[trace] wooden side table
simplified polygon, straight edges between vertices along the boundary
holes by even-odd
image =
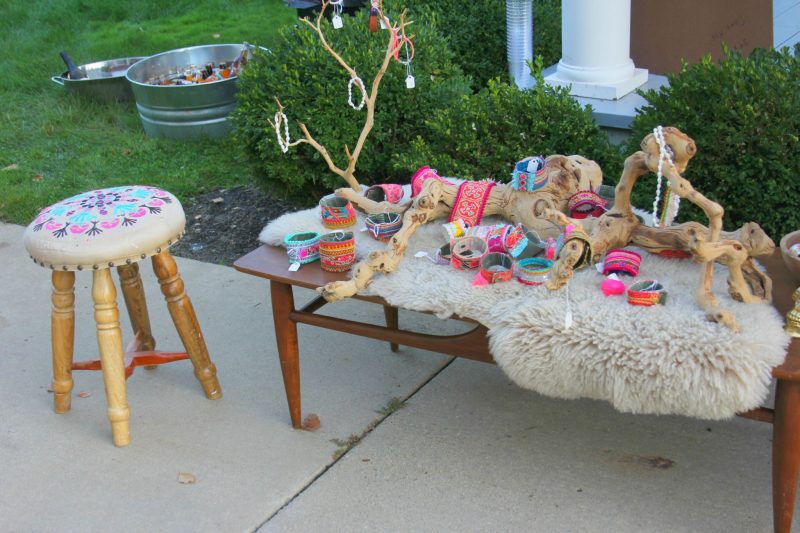
[[[298,272],[289,272],[285,249],[264,245],[237,260],[233,267],[242,272],[266,279],[269,283],[278,350],[292,425],[296,430],[301,428],[301,402],[297,323],[305,324],[390,342],[394,351],[399,344],[489,363],[495,363],[489,351],[485,326],[476,323],[474,328],[464,334],[441,336],[419,333],[398,329],[398,310],[377,297],[358,296],[354,298],[383,306],[387,323],[385,327],[344,319],[314,314],[327,303],[322,297],[318,297],[299,310],[294,307],[293,286],[315,289],[329,282],[345,279],[348,274],[336,274],[322,271],[317,263],[304,265]],[[777,382],[775,409],[763,407],[738,415],[743,417],[773,424],[773,503],[774,531],[782,533],[790,532],[797,489],[798,472],[800,468],[800,339],[792,339],[784,363],[772,370]],[[780,251],[776,249],[775,253],[761,260],[773,281],[773,305],[784,316],[793,307],[792,294],[797,284],[782,262]]]

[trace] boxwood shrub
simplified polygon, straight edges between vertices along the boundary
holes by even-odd
[[[725,210],[725,228],[734,229],[748,221],[756,221],[776,240],[786,233],[800,228],[800,212],[797,208],[800,189],[800,44],[792,51],[787,48],[781,51],[757,49],[748,57],[727,49],[719,64],[707,57],[695,64],[684,64],[680,72],[669,76],[669,87],[641,93],[649,102],[634,121],[629,153],[635,151],[643,136],[659,124],[676,126],[696,141],[698,150],[685,175],[697,190],[722,205]],[[652,177],[642,185],[636,185],[634,202],[641,206],[652,206],[655,185]],[[681,205],[681,220],[693,219],[706,223],[702,212],[685,201]]]
[[[430,11],[435,13],[455,55],[455,60],[461,67],[464,72],[473,78],[473,87],[476,91],[484,87],[490,79],[497,78],[505,80],[509,77],[506,50],[506,0],[482,0],[466,2],[462,0],[413,0],[408,2],[415,11]],[[534,0],[534,51],[536,55],[541,55],[546,65],[554,64],[560,59],[561,49],[561,7],[560,0]]]
[[[424,164],[430,165],[446,175],[472,179],[488,178],[508,181],[514,163],[524,156],[538,154],[580,154],[597,161],[603,169],[609,183],[615,183],[621,169],[621,156],[617,148],[609,142],[608,137],[593,121],[590,108],[583,108],[568,94],[568,90],[545,85],[541,76],[542,59],[537,57],[534,73],[537,83],[533,89],[521,91],[514,86],[496,79],[490,80],[487,87],[476,94],[462,96],[455,105],[437,110],[422,126],[420,133],[410,143],[408,149],[394,157],[393,162],[396,169],[409,172]]]
[[[316,140],[324,146],[340,168],[346,167],[345,144],[352,150],[365,122],[366,107],[359,112],[348,105],[348,73],[322,48],[316,32],[299,21],[282,29],[269,54],[260,54],[244,71],[238,86],[238,108],[233,117],[235,138],[251,156],[272,188],[299,203],[310,203],[321,195],[345,184],[341,178],[333,174],[315,149],[306,144],[291,148],[287,154],[282,153],[269,123],[277,109],[274,97],[281,99],[290,124],[290,135],[293,140],[301,137],[297,122],[305,123]],[[377,101],[374,125],[358,161],[356,175],[362,184],[402,181],[409,178],[390,164],[391,155],[403,150],[425,121],[436,110],[453,106],[460,96],[470,92],[470,80],[453,61],[453,54],[435,17],[412,13],[415,22],[408,30],[414,34],[416,53],[412,65],[417,87],[411,91],[405,86],[406,68],[393,60],[382,81]],[[358,73],[370,89],[372,80],[380,66],[386,50],[388,31],[368,32],[368,10],[364,9],[352,17],[346,17],[343,29],[333,30],[329,22],[322,22],[328,42]],[[359,101],[359,92],[354,86],[353,99]]]

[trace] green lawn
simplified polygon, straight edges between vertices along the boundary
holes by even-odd
[[[295,19],[295,12],[283,6],[281,0],[197,0],[187,1],[129,0],[121,3],[104,0],[66,0],[36,1],[9,0],[0,4],[0,46],[5,51],[0,58],[0,119],[0,184],[0,219],[26,225],[39,209],[62,198],[93,188],[130,183],[158,185],[184,198],[209,189],[254,181],[253,171],[243,160],[243,152],[228,139],[191,143],[146,138],[133,102],[100,104],[72,97],[48,78],[66,70],[58,54],[65,49],[78,64],[121,57],[145,56],[180,47],[205,44],[249,42],[269,46],[279,27]]]

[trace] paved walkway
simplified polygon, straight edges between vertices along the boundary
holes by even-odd
[[[554,400],[514,387],[496,367],[405,348],[393,355],[385,343],[300,327],[304,413],[318,413],[323,425],[317,432],[293,431],[289,424],[265,283],[227,267],[178,259],[225,392],[221,401],[206,401],[187,361],[136,372],[128,382],[132,443],[122,450],[112,446],[101,376],[94,372],[76,372],[72,411],[54,415],[50,393],[49,272],[35,266],[23,251],[20,226],[0,224],[0,419],[0,531],[296,531],[708,531],[771,531],[770,426],[743,420],[712,423],[680,417],[623,415],[601,402]],[[95,358],[96,349],[89,288],[91,275],[77,274],[76,360]],[[180,346],[148,263],[142,269],[155,334],[161,349]],[[360,302],[342,302],[330,307],[333,314],[380,322],[383,313]],[[402,325],[431,330],[431,317],[401,312]],[[351,435],[367,435],[338,460],[334,458]],[[409,398],[405,407],[387,415],[381,413],[396,398]],[[178,483],[180,471],[195,475],[195,484]],[[313,294],[303,290],[300,302]]]

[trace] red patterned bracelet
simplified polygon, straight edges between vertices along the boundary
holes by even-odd
[[[658,304],[663,304],[666,302],[667,294],[663,286],[656,281],[652,280],[638,282],[632,285],[628,290],[628,302],[633,305],[644,306],[652,306]]]
[[[480,275],[489,283],[493,283],[509,281],[513,278],[513,261],[510,255],[500,252],[492,252],[486,254],[481,261]]]
[[[571,218],[578,219],[584,219],[590,217],[600,217],[606,210],[607,201],[592,191],[588,190],[586,191],[579,191],[570,197],[568,204],[568,208]]]
[[[608,252],[606,255],[602,271],[603,275],[608,275],[612,273],[625,274],[635,277],[638,274],[641,262],[641,255],[634,251],[623,249],[615,249]]]

